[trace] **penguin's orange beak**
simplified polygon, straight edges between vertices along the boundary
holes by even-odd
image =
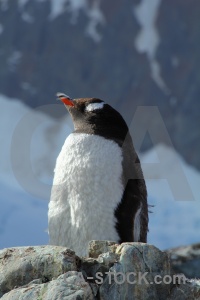
[[[60,101],[61,100],[65,105],[73,107],[74,105],[73,100],[68,96],[62,93],[58,93],[56,94]]]

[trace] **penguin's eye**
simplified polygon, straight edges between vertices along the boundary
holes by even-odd
[[[104,107],[104,102],[93,102],[95,103],[90,103],[86,106],[85,111],[90,112],[101,109]]]

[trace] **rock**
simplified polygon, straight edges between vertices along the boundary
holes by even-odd
[[[194,245],[185,246],[172,249],[171,249],[167,251],[169,254],[171,258],[172,266],[175,272],[178,273],[183,273],[188,278],[200,278],[200,244],[192,244]]]
[[[110,267],[112,267],[114,263],[118,261],[119,256],[115,251],[117,247],[117,243],[116,245],[115,242],[105,241],[92,241],[90,242],[89,243],[89,256],[93,256],[92,257],[86,258],[82,258],[81,261],[80,266],[80,270],[87,278],[87,279],[91,278],[90,282],[96,282],[94,281],[99,279],[95,275],[100,272],[102,275],[103,280],[106,276],[106,272],[109,272]]]
[[[157,274],[163,278],[164,275],[172,276],[169,258],[167,254],[159,250],[154,246],[141,243],[124,243],[116,248],[116,253],[120,255],[118,262],[114,264],[110,270],[113,274],[108,275],[105,280],[100,289],[101,299],[121,299],[121,294],[127,299],[162,299],[166,299],[166,295],[170,295],[171,284],[166,284],[162,283],[158,285],[154,284],[154,279]],[[129,284],[134,281],[138,284]],[[146,274],[143,278],[139,278],[144,274]],[[132,273],[132,276],[128,275]]]
[[[124,243],[118,246],[115,253],[119,256],[118,261],[109,269],[110,273],[108,274],[100,288],[100,299],[143,299],[148,300],[152,299],[167,300],[183,300],[190,299],[188,300],[200,299],[200,281],[196,280],[189,281],[181,274],[176,275],[171,268],[169,255],[165,252],[163,252],[151,245],[140,243]],[[137,280],[136,284],[127,283],[128,279],[130,281]],[[132,278],[128,275],[132,272],[136,273]],[[159,284],[155,283],[156,278],[159,278]],[[143,273],[147,276],[142,277]],[[142,282],[139,282],[140,278]]]
[[[23,247],[4,249],[0,251],[0,296],[1,296],[11,290],[15,287],[22,286],[29,283],[35,279],[40,279],[44,283],[49,281],[57,277],[65,272],[73,270],[76,271],[77,269],[78,259],[74,252],[69,249],[63,247],[55,246],[37,246],[33,247]]]
[[[185,284],[181,284],[177,286],[175,284],[171,291],[170,296],[167,298],[165,299],[170,300],[199,300],[200,298],[200,280],[188,280]]]
[[[115,242],[109,241],[99,241],[93,240],[89,242],[88,250],[88,254],[90,256],[88,257],[97,258],[100,254],[105,253],[111,250],[113,252],[115,252],[116,247],[117,249],[117,244]]]
[[[109,299],[134,299],[177,300],[200,299],[200,281],[196,280],[189,280],[182,274],[175,274],[171,267],[170,255],[166,252],[161,251],[152,245],[141,243],[124,243],[118,246],[114,242],[106,241],[91,241],[89,245],[89,253],[92,257],[85,257],[81,258],[77,257],[73,251],[63,247],[49,246],[24,247],[4,249],[0,251],[0,288],[2,300],[30,300],[38,299],[47,300],[58,299],[62,300],[67,299],[99,299],[104,300]]]
[[[57,279],[50,282],[41,284],[41,282],[32,282],[25,286],[15,289],[5,295],[0,299],[5,300],[29,300],[40,299],[44,300],[61,299],[80,299],[78,300],[85,299],[92,300],[94,299],[92,291],[88,283],[83,278],[79,277],[78,272],[74,271],[71,271],[59,276]]]

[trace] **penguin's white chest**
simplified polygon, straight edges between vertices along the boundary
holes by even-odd
[[[118,241],[119,237],[115,228],[116,221],[114,212],[122,198],[124,188],[122,182],[122,153],[121,149],[115,142],[96,135],[83,134],[73,133],[67,138],[57,159],[48,215],[49,221],[49,227],[50,243],[53,244],[65,246],[75,250],[78,255],[84,255],[89,241],[94,239],[103,240],[111,240]]]

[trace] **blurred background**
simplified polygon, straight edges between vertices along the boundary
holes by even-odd
[[[143,163],[147,186],[149,204],[154,205],[151,209],[148,242],[162,249],[183,245],[200,241],[200,73],[200,34],[199,30],[200,2],[196,0],[123,0],[0,0],[0,162],[0,248],[14,246],[48,244],[47,221],[47,213],[54,168],[57,156],[67,135],[74,129],[67,112],[61,103],[56,102],[55,92],[64,92],[73,98],[90,97],[98,97],[110,104],[122,114],[130,127],[135,146]],[[161,164],[158,169],[155,164]]]

